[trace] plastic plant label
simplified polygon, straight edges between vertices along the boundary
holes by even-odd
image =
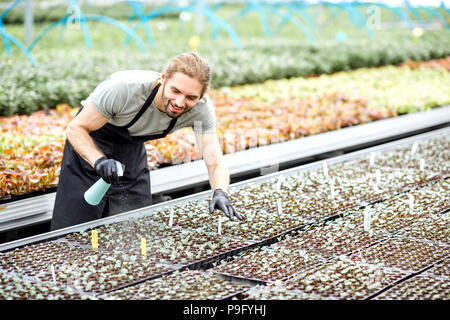
[[[169,227],[172,227],[173,225],[173,220],[174,212],[173,208],[170,208],[170,212],[169,223]]]
[[[414,155],[417,150],[418,146],[418,144],[419,143],[415,142],[414,143],[412,146],[411,151],[411,155]]]
[[[326,162],[324,162],[323,165],[323,172],[326,177],[328,177],[328,167]]]
[[[279,215],[281,215],[283,213],[282,210],[282,206],[281,199],[277,199],[277,206]]]
[[[51,271],[54,285],[56,286],[56,277],[54,267],[55,266],[51,265]]]
[[[276,186],[276,189],[278,193],[281,192],[281,188],[282,184],[284,181],[284,176],[280,176],[278,179]]]
[[[222,221],[221,217],[219,217],[218,224],[218,234],[221,235],[222,233]]]
[[[370,230],[371,226],[371,209],[370,207],[366,207],[364,210],[364,230],[368,232]]]
[[[141,238],[141,253],[143,257],[146,257],[147,255],[146,244],[146,240],[145,238]]]
[[[409,209],[412,210],[413,210],[414,206],[414,196],[411,194],[408,195],[409,199]]]
[[[279,193],[281,191],[281,187],[282,181],[280,180],[278,180],[276,186],[276,191]]]
[[[335,191],[333,183],[332,185],[331,183],[330,188],[331,199],[334,199],[335,197]]]
[[[370,166],[373,166],[375,163],[375,152],[371,152],[370,154],[370,158],[369,162]]]
[[[91,235],[92,248],[95,250],[98,249],[98,234],[96,230],[92,230]]]
[[[424,159],[420,159],[420,171],[424,171],[425,165],[425,160]]]
[[[376,180],[377,184],[380,184],[381,180],[381,174],[380,170],[376,170],[375,175]]]

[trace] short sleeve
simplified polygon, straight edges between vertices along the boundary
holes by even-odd
[[[201,114],[201,120],[194,121],[194,126],[193,128],[195,133],[216,133],[216,120],[214,106],[209,96],[206,93],[202,99],[204,100],[203,107],[204,107]]]
[[[98,85],[95,89],[90,95],[87,100],[93,103],[97,110],[106,117],[110,118],[115,116],[115,114],[119,112],[124,105],[127,99],[128,91],[126,83],[125,83],[119,79],[107,79]]]

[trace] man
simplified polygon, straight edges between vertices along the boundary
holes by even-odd
[[[196,138],[206,164],[213,196],[208,208],[212,214],[215,208],[222,210],[232,221],[235,217],[241,221],[244,217],[231,206],[227,192],[230,178],[228,170],[224,164],[221,149],[216,135],[214,106],[206,93],[210,80],[210,69],[206,61],[194,53],[184,53],[172,59],[166,69],[161,73],[150,71],[131,70],[113,73],[92,92],[87,99],[81,102],[82,106],[79,113],[69,124],[66,130],[67,138],[64,151],[51,228],[53,230],[86,222],[149,205],[151,204],[150,178],[144,142],[162,137],[181,128],[190,126],[194,128]],[[106,195],[97,206],[92,206],[85,202],[82,194],[101,177],[111,185]],[[123,176],[119,178],[117,164],[124,168]]]

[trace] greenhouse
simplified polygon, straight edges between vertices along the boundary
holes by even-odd
[[[450,3],[443,1],[178,1],[0,0],[0,231],[0,300],[213,300],[230,315],[271,316],[269,300],[284,300],[287,306],[307,300],[450,300]],[[198,315],[197,304],[182,303],[173,316]]]

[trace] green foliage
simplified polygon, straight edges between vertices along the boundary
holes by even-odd
[[[316,44],[310,44],[294,25],[288,24],[272,38],[265,37],[257,14],[250,14],[236,23],[230,18],[239,11],[239,7],[225,6],[217,13],[232,25],[242,43],[243,49],[237,50],[229,35],[222,30],[216,40],[212,40],[212,31],[205,20],[205,31],[200,34],[199,53],[208,60],[212,68],[211,86],[215,88],[250,83],[257,83],[270,79],[279,79],[331,73],[359,68],[402,63],[409,59],[420,60],[440,58],[450,55],[450,32],[445,30],[427,30],[419,40],[414,43],[410,30],[375,30],[375,39],[370,39],[365,30],[349,26],[345,19],[336,19],[318,27],[320,31],[315,34]],[[197,34],[194,19],[184,23],[177,19],[165,17],[149,21],[155,40],[154,48],[147,43],[148,53],[143,54],[133,41],[126,47],[124,33],[108,24],[89,21],[88,25],[93,47],[87,49],[82,31],[66,28],[62,35],[60,27],[53,29],[33,48],[32,53],[38,63],[34,67],[14,45],[11,57],[7,56],[2,43],[0,47],[0,115],[27,114],[43,108],[53,108],[60,103],[66,103],[77,107],[100,82],[113,72],[126,69],[146,69],[162,71],[170,59],[181,52],[192,51],[187,42],[191,36]],[[131,12],[130,7],[126,4],[107,8],[83,8],[85,13],[100,14],[116,18],[131,27],[135,24],[124,20]],[[5,23],[6,30],[24,43],[23,25],[9,25]],[[41,17],[62,17],[68,8],[48,9]],[[337,31],[347,32],[348,38],[344,43],[338,43],[335,38]],[[50,23],[46,19],[44,23],[36,23],[34,33],[35,37]],[[142,26],[136,33],[144,42],[147,38]],[[6,17],[12,16],[22,8],[13,9]],[[271,24],[274,28],[280,22],[275,19]],[[36,10],[35,18],[39,21],[40,14]]]
[[[450,72],[442,68],[437,69],[427,68],[412,69],[405,67],[386,66],[378,68],[363,68],[350,72],[339,72],[332,75],[310,78],[297,78],[274,81],[267,81],[263,83],[237,87],[232,90],[226,89],[222,91],[232,99],[240,99],[249,97],[256,98],[269,103],[287,97],[310,97],[315,96],[319,97],[332,92],[338,92],[352,99],[367,99],[369,108],[387,108],[395,110],[398,114],[409,113],[427,110],[434,107],[450,104],[450,95],[448,89],[450,85]]]
[[[212,88],[250,83],[257,83],[270,79],[279,79],[331,73],[364,67],[372,67],[405,62],[409,59],[422,60],[438,58],[450,55],[450,48],[443,38],[429,35],[416,44],[408,38],[352,41],[347,44],[330,43],[318,46],[281,43],[276,49],[271,40],[262,41],[255,45],[246,45],[243,50],[222,48],[219,53],[214,46],[201,47],[201,54],[206,57],[212,67]],[[0,84],[0,115],[27,114],[43,108],[52,108],[61,102],[77,107],[81,100],[87,97],[92,90],[112,72],[127,69],[148,69],[162,71],[169,59],[178,53],[169,49],[160,49],[146,55],[138,51],[126,52],[94,51],[82,54],[80,50],[65,52],[48,50],[49,56],[41,58],[41,62],[33,67],[26,61],[1,60],[0,65],[0,72],[2,76]]]
[[[122,3],[111,6],[82,6],[81,9],[84,14],[101,15],[107,16],[116,19],[121,20],[128,19],[132,12],[131,6],[125,3]],[[40,8],[36,6],[33,9],[33,19],[35,23],[51,23],[61,19],[70,12],[68,5],[63,5],[61,6],[46,8]],[[22,4],[12,9],[4,18],[2,23],[6,24],[24,24],[24,6]],[[175,18],[179,15],[175,14],[167,14],[163,17],[170,18]],[[145,12],[149,12],[156,8],[147,5],[145,11]]]

